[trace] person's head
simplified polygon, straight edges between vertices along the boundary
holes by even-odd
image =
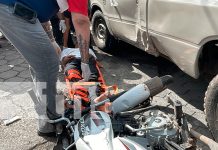
[[[71,61],[75,60],[75,57],[72,55],[68,55],[70,56],[66,56],[62,58],[61,63],[62,69],[64,69],[67,63],[71,62]]]

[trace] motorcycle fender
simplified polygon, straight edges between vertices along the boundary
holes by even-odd
[[[91,150],[89,146],[88,146],[81,138],[76,141],[76,146],[77,150]]]
[[[126,138],[116,137],[118,138],[114,138],[113,141],[114,150],[115,149],[124,150],[128,149],[125,147],[127,147],[132,150],[148,150],[147,148],[143,147],[137,143],[133,141]]]

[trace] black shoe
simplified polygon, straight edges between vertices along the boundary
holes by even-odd
[[[51,132],[45,133],[38,131],[37,132],[38,136],[45,137],[56,137],[56,132]]]

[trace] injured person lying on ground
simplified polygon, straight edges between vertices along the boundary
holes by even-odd
[[[83,82],[81,67],[81,57],[80,52],[78,48],[67,48],[62,51],[60,58],[61,64],[64,71],[66,82],[66,84],[69,84],[67,91],[66,91],[68,99],[65,104],[66,110],[75,109],[75,101],[79,101],[81,104],[81,109],[83,109],[90,106],[91,103],[96,103],[106,98],[109,94],[109,92],[105,92],[105,89],[102,89],[101,81],[100,76],[99,70],[97,68],[97,58],[93,51],[89,49],[90,58],[89,59],[89,65],[91,73],[91,75],[88,81],[89,82]],[[100,110],[104,109],[104,107],[99,107]],[[72,112],[68,114],[70,114],[73,112],[71,111]]]
[[[66,76],[67,77],[68,77],[71,82],[77,82],[80,80],[82,80],[81,61],[81,57],[79,48],[65,48],[61,53],[60,59],[62,66],[63,69]],[[96,60],[97,58],[93,51],[90,48],[89,51],[90,56],[89,61],[89,68],[90,66],[91,75],[89,79],[89,81],[97,82],[98,80],[99,75],[98,71],[96,67]]]

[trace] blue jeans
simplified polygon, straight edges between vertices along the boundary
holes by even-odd
[[[54,130],[53,125],[46,122],[48,116],[50,120],[51,119],[55,118],[59,115],[56,114],[56,104],[55,100],[56,94],[56,85],[57,77],[59,66],[59,61],[54,49],[47,35],[41,25],[41,24],[38,20],[36,24],[31,24],[24,20],[13,15],[12,12],[12,8],[6,5],[0,4],[0,30],[5,36],[24,57],[31,67],[32,68],[31,72],[36,90],[36,94],[38,98],[35,103],[35,109],[39,116],[39,131],[44,132],[50,132]]]

